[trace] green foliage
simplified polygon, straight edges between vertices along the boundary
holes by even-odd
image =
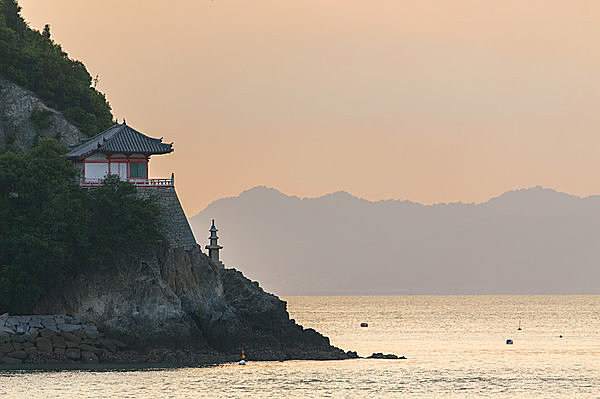
[[[95,247],[103,250],[93,252],[93,262],[100,266],[109,267],[125,255],[133,250],[145,249],[163,238],[161,231],[161,226],[159,218],[159,206],[155,201],[136,197],[136,187],[132,184],[120,181],[118,175],[110,175],[105,180],[103,185],[89,191],[90,202],[89,203],[94,223],[90,238],[94,243]]]
[[[70,59],[60,46],[50,39],[50,26],[46,25],[42,33],[28,27],[20,14],[20,8],[16,0],[0,0],[0,73],[16,83],[33,91],[49,106],[62,112],[65,117],[87,135],[93,135],[111,126],[113,122],[111,111],[104,95],[91,86],[92,79],[84,65],[78,61]]]
[[[52,112],[45,110],[34,110],[31,114],[30,118],[31,118],[34,124],[36,131],[38,132],[51,126],[52,124]]]
[[[75,182],[76,171],[64,156],[65,149],[53,139],[43,139],[39,145],[27,153],[16,154],[8,151],[0,156],[0,312],[30,313],[42,297],[53,289],[58,289],[79,273],[114,267],[119,259],[133,252],[146,250],[163,240],[158,217],[158,205],[154,202],[137,198],[134,185],[121,182],[114,176],[109,178],[105,185],[93,190],[82,189]]]
[[[8,146],[12,146],[16,141],[16,136],[13,134],[8,133],[6,136],[5,141],[6,139],[6,145]]]

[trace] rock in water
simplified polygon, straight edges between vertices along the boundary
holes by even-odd
[[[375,359],[406,359],[406,357],[402,356],[400,356],[400,357],[394,354],[384,354],[380,352],[378,353],[374,353],[368,357],[366,358]]]

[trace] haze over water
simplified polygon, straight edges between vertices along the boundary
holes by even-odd
[[[374,297],[287,297],[290,315],[306,327],[312,327],[330,337],[333,344],[348,350],[357,350],[362,357],[377,351],[407,356],[407,360],[382,360],[251,362],[246,366],[231,364],[213,367],[136,371],[79,372],[4,372],[0,374],[0,396],[11,398],[81,397],[174,398],[205,397],[209,398],[254,397],[408,397],[431,398],[445,397],[542,398],[597,398],[600,384],[600,296],[378,296]],[[360,328],[360,322],[369,322],[369,328]],[[506,339],[514,339],[514,345],[506,345]],[[522,331],[516,331],[521,319]]]

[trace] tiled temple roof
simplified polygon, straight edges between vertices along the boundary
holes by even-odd
[[[67,155],[68,158],[82,158],[97,152],[106,153],[141,153],[149,155],[152,154],[165,154],[173,151],[172,144],[162,143],[162,139],[157,139],[149,137],[143,134],[123,123],[122,124],[116,123],[115,125],[91,138],[85,140],[80,144],[71,148]]]

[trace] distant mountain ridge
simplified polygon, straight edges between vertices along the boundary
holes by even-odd
[[[229,266],[244,265],[242,271],[269,289],[282,295],[343,294],[467,294],[474,293],[555,294],[599,293],[600,196],[579,197],[540,187],[509,191],[486,202],[477,204],[456,203],[425,205],[410,201],[386,200],[373,202],[355,197],[345,192],[338,192],[315,198],[288,196],[275,189],[259,186],[243,192],[238,196],[217,200],[190,220],[198,241],[203,242],[212,218],[216,219],[223,249],[223,260]]]

